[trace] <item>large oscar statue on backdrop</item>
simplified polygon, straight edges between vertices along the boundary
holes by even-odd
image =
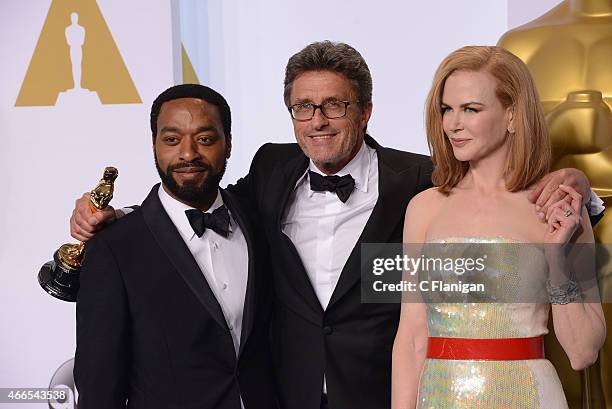
[[[503,35],[498,44],[520,57],[528,66],[536,82],[549,125],[555,168],[574,167],[579,168],[587,174],[595,191],[604,201],[608,210],[595,229],[596,240],[601,243],[612,243],[612,0],[565,0],[544,15]],[[608,336],[597,364],[580,373],[572,371],[569,362],[552,336],[548,338],[546,343],[547,355],[555,365],[561,377],[568,400],[571,408],[612,408],[612,336]],[[600,286],[604,301],[612,299],[612,262],[608,256],[599,268]],[[603,304],[608,328],[612,328],[612,304]]]
[[[79,276],[85,249],[85,244],[82,242],[77,244],[68,243],[63,245],[54,253],[53,260],[44,264],[40,270],[38,277],[39,283],[48,293],[56,298],[66,301],[72,302],[76,301],[76,297],[79,289]],[[102,178],[97,185],[90,193],[90,205],[92,212],[101,210],[107,207],[113,197],[114,187],[114,182],[118,175],[117,169],[113,167],[106,167]]]

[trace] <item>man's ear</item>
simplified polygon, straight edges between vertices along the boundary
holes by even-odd
[[[365,105],[365,106],[362,111],[362,113],[361,120],[365,122],[364,124],[365,126],[368,122],[371,116],[373,108],[373,105],[371,101]]]
[[[372,102],[370,101],[363,107],[361,111],[360,124],[360,128],[364,130],[364,132],[367,128],[367,125],[371,116],[372,112],[373,106]]]
[[[226,159],[229,159],[231,156],[232,145],[231,138],[231,134],[229,138],[226,137],[226,156],[225,154]]]

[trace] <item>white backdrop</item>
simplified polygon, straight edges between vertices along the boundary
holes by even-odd
[[[558,2],[551,0],[536,3],[525,0],[491,1],[487,0],[426,2],[381,1],[375,4],[365,0],[290,2],[282,0],[186,0],[174,4],[174,19],[170,0],[96,1],[143,103],[125,104],[74,103],[51,106],[14,106],[52,1],[65,4],[76,0],[3,1],[0,5],[0,49],[4,59],[0,89],[0,117],[4,134],[0,146],[0,174],[5,175],[0,188],[0,335],[0,387],[46,387],[56,369],[74,354],[74,305],[46,296],[35,279],[39,268],[62,242],[70,241],[67,222],[76,196],[94,186],[106,165],[118,166],[120,172],[113,204],[139,204],[157,178],[153,164],[148,122],[149,106],[156,95],[176,80],[177,47],[182,37],[200,79],[225,95],[232,107],[234,147],[224,182],[231,182],[244,174],[256,149],[265,141],[292,142],[292,126],[282,100],[283,71],[288,57],[312,41],[328,39],[350,43],[362,53],[370,67],[374,82],[374,112],[369,128],[372,135],[385,145],[426,154],[423,126],[423,104],[435,67],[447,53],[466,44],[495,44],[504,32],[537,16]],[[46,404],[22,404],[21,408],[44,408]]]

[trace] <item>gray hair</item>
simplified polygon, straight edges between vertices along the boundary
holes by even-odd
[[[286,65],[284,85],[284,102],[288,106],[294,80],[301,74],[308,71],[332,71],[343,75],[350,81],[357,94],[358,104],[363,108],[372,100],[372,80],[368,66],[360,53],[348,44],[328,41],[313,42],[291,57]]]

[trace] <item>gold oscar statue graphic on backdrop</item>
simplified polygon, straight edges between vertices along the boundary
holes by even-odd
[[[79,104],[85,103],[86,101],[90,104],[95,103],[99,103],[99,97],[96,92],[82,88],[81,83],[82,76],[83,48],[86,37],[86,29],[82,26],[78,24],[78,13],[72,12],[70,18],[72,23],[65,28],[65,38],[70,50],[69,55],[73,82],[74,84],[73,88],[67,90],[59,93],[57,100],[57,105],[65,105],[66,103]]]
[[[85,249],[85,244],[83,242],[76,244],[64,244],[54,253],[53,260],[44,264],[40,270],[38,277],[39,283],[48,293],[56,298],[66,301],[75,302],[79,287],[79,276]],[[90,205],[92,212],[99,211],[107,207],[113,197],[114,187],[114,182],[118,175],[117,169],[113,167],[106,167],[102,178],[97,185],[90,193]]]
[[[565,0],[547,13],[536,19],[503,35],[498,44],[512,52],[527,64],[535,80],[549,125],[555,168],[574,167],[583,170],[590,180],[594,190],[604,201],[608,209],[594,230],[596,242],[612,244],[612,0]],[[612,336],[608,337],[600,354],[598,363],[580,373],[573,371],[560,346],[550,335],[546,341],[547,355],[555,365],[559,373],[571,408],[612,408]],[[600,289],[604,301],[612,300],[612,262],[608,256],[599,269]],[[612,328],[612,304],[603,304],[608,328]]]
[[[51,106],[73,102],[93,104],[125,104],[142,103],[141,99],[123,58],[96,0],[52,0],[14,106]]]
[[[78,13],[73,12],[71,15],[71,24],[65,28],[65,33],[66,41],[70,48],[70,55],[72,71],[72,74],[74,85],[73,89],[81,89],[82,52],[82,48],[85,41],[85,35],[86,33],[85,28],[78,24]]]

